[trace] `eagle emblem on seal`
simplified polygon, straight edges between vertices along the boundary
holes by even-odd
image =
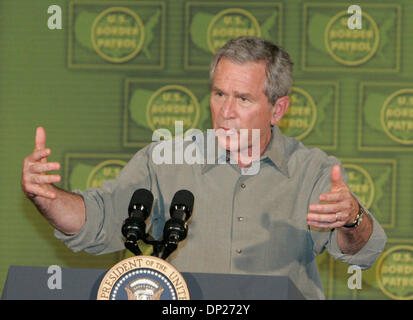
[[[147,278],[143,278],[138,280],[132,281],[126,285],[125,290],[127,294],[129,300],[159,300],[164,290],[164,289],[158,282]]]

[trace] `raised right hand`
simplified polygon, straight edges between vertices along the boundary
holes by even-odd
[[[47,175],[45,172],[59,170],[60,168],[60,163],[56,162],[47,162],[47,157],[51,154],[51,150],[46,147],[46,133],[44,127],[39,127],[36,129],[35,144],[35,148],[32,154],[26,157],[24,160],[21,182],[23,190],[26,196],[32,199],[36,197],[42,197],[50,199],[55,199],[56,197],[55,189],[52,184],[61,181],[61,176],[57,174]]]

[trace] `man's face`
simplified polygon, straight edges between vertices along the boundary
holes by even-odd
[[[226,58],[222,58],[217,65],[213,79],[210,103],[213,127],[217,133],[219,143],[221,147],[232,151],[236,151],[251,147],[252,143],[260,143],[261,149],[267,145],[271,136],[271,125],[273,118],[273,111],[267,97],[264,93],[265,71],[265,62],[247,62],[241,65],[232,62]],[[249,141],[239,141],[237,145],[230,143],[229,136],[240,133],[240,129],[248,129]],[[260,129],[260,141],[251,141],[251,129]],[[223,131],[226,134],[218,134]]]

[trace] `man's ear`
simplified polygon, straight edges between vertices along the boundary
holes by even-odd
[[[290,104],[290,101],[289,96],[284,96],[279,98],[278,98],[273,107],[272,108],[271,119],[271,123],[272,125],[276,125],[281,119],[287,110]]]

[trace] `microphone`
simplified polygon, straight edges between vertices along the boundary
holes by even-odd
[[[138,189],[133,193],[128,209],[128,213],[129,217],[125,220],[122,226],[122,233],[126,239],[125,243],[125,247],[136,255],[140,255],[142,253],[138,246],[137,241],[145,238],[146,230],[146,226],[145,221],[148,217],[152,209],[153,201],[154,199],[152,194],[149,190],[145,189]]]
[[[162,259],[166,259],[177,247],[179,242],[185,239],[187,235],[188,229],[187,221],[189,220],[192,214],[193,206],[194,202],[194,198],[193,194],[189,191],[183,189],[176,192],[171,203],[170,210],[171,219],[168,220],[165,224],[163,232],[163,240],[165,243],[165,249],[162,255]]]

